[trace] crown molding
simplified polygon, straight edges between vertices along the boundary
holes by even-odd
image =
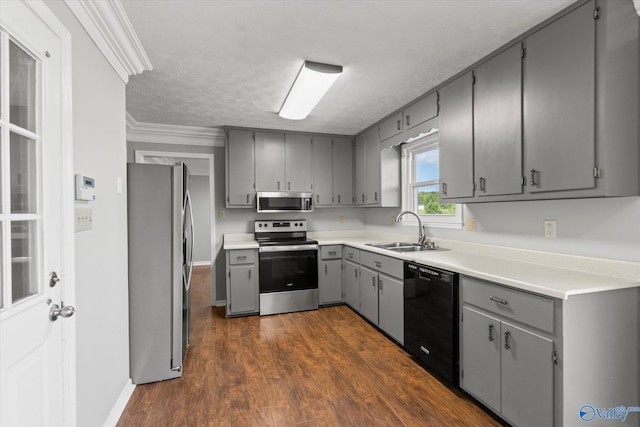
[[[139,122],[135,120],[131,114],[127,112],[126,122],[127,130],[127,141],[132,142],[139,142],[180,145],[219,147],[224,147],[225,143],[225,132],[222,128],[201,127],[161,124]]]
[[[122,5],[120,0],[99,1],[79,0],[65,0],[65,2],[110,64],[125,83],[129,81],[129,76],[139,74],[146,70],[152,70],[152,65]]]

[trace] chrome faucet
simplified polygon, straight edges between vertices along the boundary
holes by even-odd
[[[400,222],[402,216],[406,214],[410,214],[415,216],[418,222],[418,244],[422,246],[428,246],[432,243],[426,238],[426,234],[420,218],[415,212],[406,210],[408,211],[403,211],[396,216],[395,221]]]

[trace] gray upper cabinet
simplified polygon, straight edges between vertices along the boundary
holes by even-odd
[[[440,198],[445,199],[473,197],[473,77],[473,73],[469,72],[446,85],[439,90],[440,105],[439,120],[439,147],[440,187]]]
[[[352,140],[349,138],[333,138],[333,203],[337,206],[353,206],[354,202],[354,195],[353,162],[354,156],[353,151],[354,149]]]
[[[321,136],[315,136],[313,140],[313,173],[314,177],[313,182],[315,207],[329,206],[333,206],[333,152],[332,147],[333,143],[331,137]]]
[[[594,124],[595,110],[595,35],[594,2],[589,2],[538,31],[525,40],[526,54],[524,60],[524,123],[525,171],[528,177],[527,191],[534,192],[586,189],[595,187],[594,169],[595,165],[595,128]]]
[[[362,134],[355,138],[355,150],[354,154],[355,158],[355,197],[357,206],[362,206],[366,205],[367,178],[366,171],[367,164],[366,161],[366,134]]]
[[[254,202],[255,195],[254,180],[254,140],[252,131],[238,130],[228,130],[227,136],[226,159],[226,193],[227,191],[226,204],[227,207],[252,207]]]
[[[380,159],[379,138],[378,129],[375,127],[366,132],[366,205],[380,205],[380,177]]]
[[[259,159],[255,165],[256,191],[285,191],[284,160],[284,134],[280,133],[264,132],[255,132],[255,158]]]
[[[403,132],[403,112],[399,112],[394,115],[381,122],[379,125],[379,137],[380,141],[384,141],[387,139],[399,134]]]
[[[403,126],[406,131],[411,129],[437,116],[438,114],[438,107],[437,92],[434,92],[409,106],[403,110]]]
[[[304,192],[312,192],[313,150],[311,135],[295,134],[285,134],[284,144],[285,150],[285,178],[286,182],[285,191]]]
[[[476,193],[479,197],[522,193],[522,122],[521,113],[522,91],[522,46],[517,44],[482,64],[474,70],[475,78],[473,107],[474,121],[474,152]]]

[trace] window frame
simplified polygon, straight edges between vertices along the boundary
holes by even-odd
[[[417,213],[417,196],[415,196],[416,188],[425,185],[436,185],[439,189],[439,179],[435,180],[420,182],[415,182],[416,172],[415,156],[420,153],[430,150],[439,148],[439,133],[435,131],[411,142],[402,144],[401,172],[402,178],[401,182],[402,190],[402,209],[411,211]],[[456,211],[454,215],[442,214],[419,215],[423,225],[429,228],[463,229],[463,204],[456,204]],[[403,219],[402,224],[412,226],[417,226],[418,222],[412,217],[407,216]]]

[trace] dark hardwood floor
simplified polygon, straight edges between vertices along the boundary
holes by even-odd
[[[183,376],[177,379],[137,386],[117,426],[292,426],[494,426],[501,425],[462,394],[443,385],[412,360],[410,356],[347,307],[339,306],[306,312],[260,317],[224,319],[224,308],[210,308],[210,269],[198,266],[195,270],[192,288],[192,338],[185,362]]]

